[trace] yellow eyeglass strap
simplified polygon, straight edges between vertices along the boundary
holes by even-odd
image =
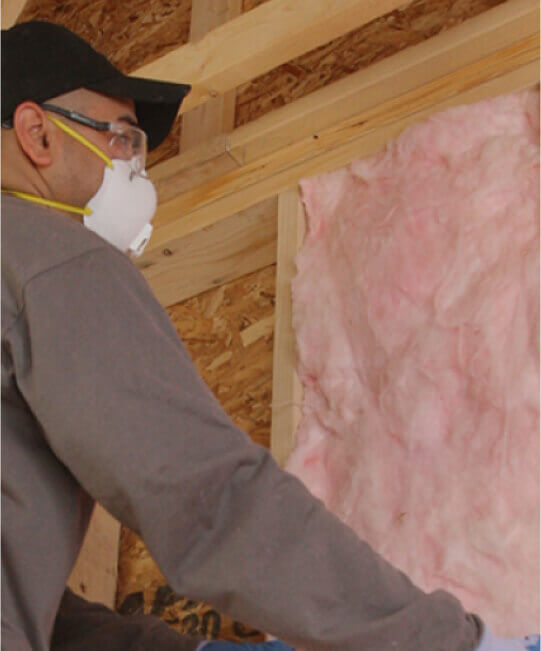
[[[93,213],[89,207],[81,208],[55,201],[22,192],[2,189],[2,193],[5,194],[12,195],[25,200],[50,207],[59,209],[82,215],[89,215]]]
[[[48,112],[47,113],[49,119],[59,128],[68,134],[76,140],[85,146],[102,159],[110,169],[114,167],[111,159],[96,146],[84,137]]]

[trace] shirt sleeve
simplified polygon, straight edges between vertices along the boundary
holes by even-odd
[[[438,649],[442,651],[471,651],[475,647],[479,629],[453,596],[441,591],[427,595],[386,562],[311,495],[298,480],[278,467],[267,450],[251,442],[229,419],[198,374],[166,314],[133,264],[124,255],[103,247],[34,277],[25,287],[23,315],[27,339],[26,354],[15,361],[17,382],[53,450],[87,491],[123,523],[139,533],[175,592],[208,601],[224,612],[300,647],[318,650]]]

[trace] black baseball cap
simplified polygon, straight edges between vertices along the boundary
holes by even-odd
[[[24,101],[30,100],[40,104],[59,95],[81,88],[85,88],[115,97],[130,98],[134,100],[139,125],[147,133],[149,150],[156,148],[165,138],[171,129],[183,99],[192,87],[188,84],[170,83],[124,75],[105,56],[98,52],[84,40],[63,26],[44,21],[30,21],[15,25],[7,30],[2,30],[1,47],[1,115],[3,124],[12,117],[17,106]]]

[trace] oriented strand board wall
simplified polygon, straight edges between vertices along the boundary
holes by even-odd
[[[261,271],[170,308],[169,314],[200,371],[232,418],[259,443],[269,445],[272,367],[272,335],[275,267]],[[499,0],[417,0],[401,11],[396,11],[278,68],[239,88],[237,94],[236,125],[245,124],[276,108],[436,34],[503,2]],[[64,24],[88,40],[127,73],[188,41],[192,0],[133,0],[127,3],[116,0],[29,0],[19,20],[42,19]],[[212,611],[171,593],[141,541],[129,530],[122,533],[119,573],[118,604],[124,612],[154,612],[178,630],[213,633],[218,629],[222,636],[239,640],[258,640],[249,629],[218,616]],[[181,128],[181,118],[163,145],[150,156],[150,163],[164,160],[178,153]],[[251,10],[266,0],[244,0],[244,10]]]
[[[240,126],[274,109],[289,103],[348,75],[459,24],[471,17],[502,3],[505,0],[416,0],[410,4],[405,0],[406,9],[395,11],[372,22],[267,73],[237,89],[236,126]],[[245,0],[245,9],[251,9],[269,0]]]
[[[104,54],[124,72],[129,72],[149,62],[188,41],[190,28],[192,0],[131,0],[127,2],[120,0],[68,0],[61,2],[57,0],[28,0],[17,22],[35,19],[53,22],[64,25],[82,37]]]

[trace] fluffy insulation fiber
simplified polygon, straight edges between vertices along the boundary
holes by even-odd
[[[457,595],[466,609],[477,613],[501,636],[539,631],[539,93],[530,91],[450,109],[406,130],[379,155],[358,161],[341,170],[301,182],[309,232],[297,260],[298,275],[294,281],[294,321],[299,351],[299,374],[305,390],[302,421],[297,435],[298,445],[286,466],[365,540],[427,592],[441,587]]]

